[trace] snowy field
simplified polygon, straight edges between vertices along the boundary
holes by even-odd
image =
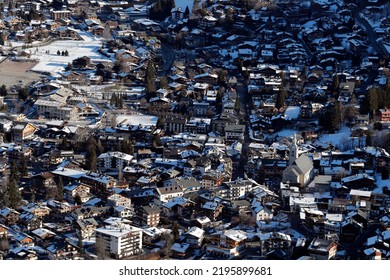
[[[320,136],[318,141],[321,143],[327,144],[332,143],[332,145],[337,147],[340,148],[341,148],[346,145],[344,144],[349,141],[351,134],[350,128],[343,126],[339,131],[333,134],[323,134]]]
[[[101,62],[110,61],[110,59],[104,56],[97,51],[102,46],[102,42],[100,38],[94,37],[93,35],[83,32],[79,32],[84,41],[63,40],[54,42],[48,45],[33,49],[31,57],[33,59],[39,59],[40,62],[31,70],[41,72],[50,72],[52,76],[59,72],[62,72],[68,63],[80,57],[85,56],[90,57],[93,62]],[[67,50],[70,56],[57,55],[57,51],[61,52]]]
[[[291,129],[286,129],[276,132],[278,140],[279,140],[285,137],[289,137],[294,135],[295,134],[300,133],[299,131]]]

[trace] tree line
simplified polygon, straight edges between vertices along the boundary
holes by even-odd
[[[379,87],[373,87],[369,89],[364,98],[362,104],[361,102],[360,110],[362,114],[366,114],[370,113],[371,117],[375,116],[378,112],[379,109],[390,108],[390,83],[389,81],[384,89],[383,89]]]
[[[171,13],[171,11],[175,6],[175,1],[173,0],[157,0],[157,2],[152,7],[149,12],[149,15],[150,19],[154,20],[158,20],[161,21],[168,17]]]

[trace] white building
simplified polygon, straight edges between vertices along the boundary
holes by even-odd
[[[98,158],[98,160],[99,168],[108,169],[123,170],[126,166],[130,164],[134,156],[120,152],[108,152],[106,153],[102,153]]]
[[[48,100],[38,99],[34,104],[36,108],[37,112],[38,115],[43,116],[46,118],[50,119],[73,120],[77,120],[78,116],[78,111],[76,107],[74,106],[64,104],[66,103],[61,102]]]
[[[105,227],[96,229],[96,248],[99,254],[104,254],[113,258],[117,259],[121,259],[142,253],[142,230],[139,228],[125,224],[118,223],[116,226],[112,225],[105,226]]]
[[[129,208],[133,207],[132,206],[131,199],[124,196],[120,194],[113,194],[108,197],[107,198],[107,205],[110,206],[116,207],[117,206],[123,206]]]

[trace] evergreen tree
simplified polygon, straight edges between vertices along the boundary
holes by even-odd
[[[160,88],[168,89],[168,78],[166,76],[162,76],[160,79]]]
[[[0,88],[0,96],[7,96],[8,92],[6,86],[3,84]]]
[[[275,107],[278,109],[282,108],[285,104],[285,99],[286,99],[288,95],[287,92],[284,87],[281,87],[279,90],[279,91],[277,95]]]
[[[12,180],[18,181],[20,177],[19,174],[19,170],[17,165],[16,162],[13,162],[11,165],[10,170],[10,174],[9,178]]]
[[[365,114],[370,113],[372,118],[375,114],[375,113],[378,109],[378,89],[376,88],[370,88],[366,94],[365,99],[364,97],[363,102],[361,105],[361,113]]]
[[[174,241],[178,241],[180,237],[179,228],[178,224],[175,220],[172,225],[172,232],[174,239]]]
[[[123,109],[124,107],[124,99],[122,95],[121,95],[117,98],[116,107],[119,109]]]
[[[67,150],[71,148],[71,146],[67,138],[63,138],[61,143],[59,147],[62,150]]]
[[[79,253],[83,253],[84,251],[83,244],[83,240],[81,230],[78,235],[78,244],[77,242],[78,251]]]
[[[219,71],[218,76],[218,82],[219,84],[224,86],[226,83],[227,78],[226,75],[227,74],[225,70],[224,71],[223,69]]]
[[[28,97],[29,92],[27,88],[25,87],[23,87],[19,89],[18,94],[18,98],[24,100],[26,100]]]
[[[154,137],[153,144],[153,148],[160,147],[161,145],[161,140],[159,135],[157,133]]]
[[[338,91],[339,89],[340,82],[339,77],[336,73],[333,77],[332,86],[333,91]]]
[[[102,154],[104,151],[104,147],[101,142],[99,138],[96,143],[96,150],[98,155]]]
[[[57,182],[57,191],[56,198],[58,201],[62,201],[64,197],[64,188],[63,181],[61,177],[60,176]]]
[[[9,207],[9,199],[8,195],[7,188],[6,188],[3,190],[0,189],[0,209],[2,208]]]
[[[19,172],[21,175],[22,176],[27,176],[28,174],[28,169],[26,157],[23,155],[22,155],[19,162],[18,167],[19,165]]]
[[[372,146],[372,134],[370,130],[368,130],[366,134],[366,146]]]
[[[9,251],[10,247],[8,239],[6,235],[7,234],[3,234],[2,238],[0,240],[0,251],[7,252]]]
[[[81,198],[79,194],[76,194],[75,198],[74,199],[75,204],[77,205],[81,205],[82,203],[82,202]]]
[[[240,111],[240,100],[239,96],[236,97],[235,106],[235,110],[238,114]]]
[[[97,159],[96,150],[94,149],[89,149],[87,152],[86,156],[85,165],[85,169],[93,171],[96,171],[97,169]]]
[[[72,63],[68,63],[66,67],[65,66],[65,71],[72,71],[73,70],[73,66]]]
[[[149,96],[150,97],[155,94],[156,90],[155,83],[155,75],[154,71],[155,71],[153,63],[151,60],[149,60],[147,65],[146,74],[146,92]]]
[[[115,93],[112,93],[110,100],[110,105],[112,106],[116,104],[117,103],[116,99],[117,101],[117,97]]]
[[[320,116],[319,121],[319,125],[324,127],[327,131],[334,132],[340,129],[341,119],[340,106],[338,102],[337,102],[333,105],[329,105],[325,110]]]
[[[190,11],[188,6],[187,5],[183,15],[184,18],[188,18],[190,14]]]
[[[15,209],[17,209],[20,205],[22,198],[20,192],[20,191],[15,180],[11,179],[10,179],[7,185],[7,189],[9,202],[9,207]]]
[[[152,7],[149,12],[149,15],[150,19],[157,20],[163,20],[169,16],[170,16],[171,11],[175,6],[175,1],[173,0],[157,0],[155,4]]]

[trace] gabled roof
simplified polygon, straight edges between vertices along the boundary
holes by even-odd
[[[313,169],[313,164],[309,157],[306,155],[301,155],[299,158],[294,161],[293,166],[294,164],[294,169],[301,174],[304,174]]]
[[[203,237],[205,231],[204,230],[197,227],[191,227],[186,233],[186,234],[196,238],[200,238]]]
[[[142,208],[145,212],[149,214],[158,213],[160,212],[160,208],[156,205],[151,205],[153,206],[143,206]]]

